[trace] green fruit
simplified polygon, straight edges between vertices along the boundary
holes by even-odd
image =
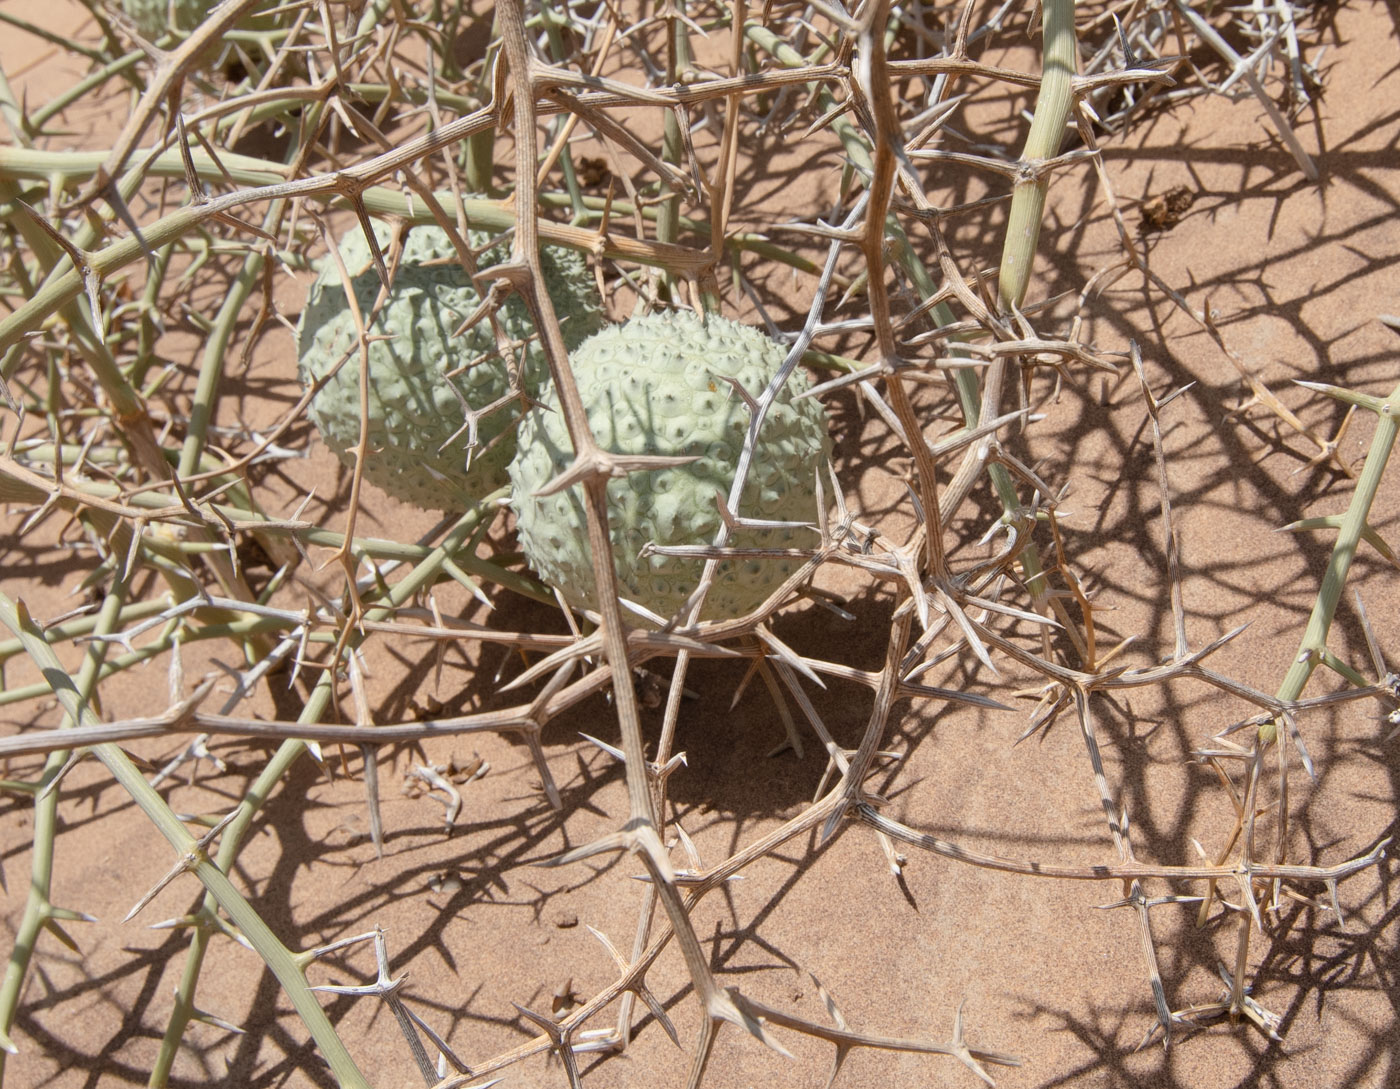
[[[209,15],[221,0],[103,0],[109,8],[119,8],[136,27],[141,36],[154,43],[174,31],[181,38],[189,36]],[[279,6],[278,0],[262,0],[253,11],[245,13],[232,29],[241,33],[266,32],[286,27],[289,22],[287,10],[275,11]],[[211,42],[200,55],[196,66],[207,74],[222,68],[236,56],[234,43],[225,35]],[[282,71],[285,75],[296,70],[305,76],[305,62],[301,55],[293,53],[283,62]],[[257,49],[249,49],[254,59],[260,55]]]
[[[121,0],[121,9],[135,24],[143,36],[152,41],[156,40],[168,30],[190,31],[200,24],[219,0]]]
[[[603,449],[617,454],[698,455],[698,460],[683,466],[633,473],[607,484],[610,537],[621,594],[663,618],[672,617],[699,582],[704,560],[639,554],[644,545],[693,546],[712,544],[722,523],[715,499],[729,496],[750,418],[749,408],[725,378],[734,378],[751,397],[759,397],[786,357],[784,348],[753,329],[720,317],[667,312],[641,317],[596,333],[571,354],[570,360],[595,438]],[[523,420],[510,473],[520,542],[532,567],[575,606],[594,607],[594,577],[589,552],[581,486],[541,498],[534,493],[571,464],[574,452],[552,388],[541,409]],[[769,411],[759,436],[737,514],[747,518],[807,523],[817,520],[816,475],[831,452],[824,410],[815,399],[793,400],[809,384],[799,371],[787,381]],[[802,563],[793,557],[755,557],[722,560],[701,619],[734,618],[754,610]],[[730,535],[730,548],[801,548],[815,543],[810,530],[743,528]]]
[[[368,455],[364,477],[391,494],[430,510],[460,510],[506,483],[506,466],[514,452],[514,424],[522,412],[518,400],[499,407],[478,420],[478,445],[469,453],[465,406],[481,411],[509,391],[508,367],[499,354],[490,321],[482,319],[458,338],[452,335],[477,309],[481,300],[444,230],[419,226],[409,232],[389,296],[366,331],[372,339],[369,348]],[[349,358],[311,404],[311,417],[327,445],[349,466],[361,433],[358,335],[335,261],[326,258],[312,287],[298,329],[299,374],[307,387],[349,353]],[[542,255],[546,284],[570,346],[603,325],[602,305],[584,259],[572,250],[547,246]],[[341,253],[361,314],[368,320],[381,287],[362,231],[356,228],[342,242]],[[512,295],[495,315],[508,337],[517,342],[535,336],[524,300]],[[524,353],[523,388],[534,399],[548,383],[548,367],[536,338]],[[501,262],[509,254],[503,245],[478,256],[479,268]],[[391,231],[376,223],[376,235],[387,258]],[[471,231],[467,240],[475,247],[486,244],[489,236]]]
[[[168,31],[175,30],[186,33],[194,30],[218,4],[220,0],[120,0],[120,8],[136,25],[141,35],[154,42]],[[246,30],[268,29],[286,21],[281,17],[259,17],[258,8],[266,11],[278,6],[273,0],[267,0],[252,11],[244,15],[235,29]]]

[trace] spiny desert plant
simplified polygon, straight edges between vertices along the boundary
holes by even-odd
[[[90,751],[105,769],[83,791],[123,790],[176,856],[154,890],[131,889],[134,916],[165,886],[196,877],[199,899],[164,925],[180,933],[173,1004],[141,993],[127,1019],[161,1038],[140,1080],[169,1085],[199,1022],[221,1027],[220,951],[250,944],[295,1010],[287,1069],[362,1087],[370,1037],[345,1039],[346,1002],[382,999],[426,1084],[452,1089],[548,1054],[573,1088],[593,1075],[579,1056],[644,1048],[681,1008],[694,1026],[687,1084],[703,1084],[726,1024],[778,1050],[789,1033],[835,1049],[834,1076],[855,1048],[947,1056],[981,1078],[1019,1058],[970,1044],[959,1005],[950,1038],[851,1026],[820,984],[821,1014],[773,998],[723,950],[762,947],[771,918],[845,834],[904,882],[907,847],[1014,882],[1109,882],[1142,955],[1147,1038],[1180,1036],[1215,1016],[1279,1032],[1259,945],[1289,933],[1288,903],[1339,922],[1338,883],[1379,863],[1384,835],[1357,850],[1301,838],[1290,770],[1318,766],[1305,737],[1325,708],[1364,697],[1391,711],[1398,687],[1377,646],[1360,669],[1328,646],[1360,544],[1390,553],[1373,522],[1400,398],[1313,384],[1378,421],[1347,512],[1297,525],[1339,534],[1304,633],[1275,696],[1213,667],[1241,631],[1193,644],[1172,506],[1173,463],[1154,380],[1139,343],[1093,344],[1083,315],[1113,309],[1097,288],[1124,277],[1206,330],[1259,404],[1349,474],[1339,439],[1304,425],[1227,341],[1215,315],[1161,277],[1125,224],[1099,144],[1193,70],[1173,49],[1244,21],[1264,44],[1230,64],[1253,86],[1272,63],[1303,73],[1295,9],[1168,2],[1018,5],[669,3],[658,9],[576,2],[288,4],[266,65],[233,72],[217,98],[189,75],[260,0],[229,0],[164,52],[64,39],[2,11],[6,26],[73,49],[93,65],[81,83],[38,106],[0,77],[0,113],[14,138],[1,148],[0,500],[8,505],[0,701],[23,727],[0,741],[28,847],[28,879],[9,882],[19,919],[0,994],[1,1055],[46,1062],[40,1022],[71,999],[55,989],[30,1021],[34,957],[88,915],[60,874],[75,765]],[[595,880],[636,911],[630,947],[602,938],[610,975],[580,997],[566,984],[546,1015],[523,966],[502,981],[524,1039],[494,1047],[469,998],[407,995],[380,918],[415,895],[328,839],[307,849],[356,865],[360,884],[300,935],[244,890],[262,876],[245,850],[272,797],[304,812],[292,771],[306,756],[361,777],[371,840],[383,851],[379,756],[482,733],[520,740],[549,814],[515,790],[502,813],[475,810],[445,764],[413,767],[474,828],[506,829],[481,866],[483,887]],[[1108,608],[1146,590],[1093,594],[1062,499],[1086,471],[1071,457],[1049,469],[1031,454],[1057,397],[1077,396],[1095,375],[1121,376],[1153,452],[1169,648],[1136,649]],[[1074,720],[1094,826],[1050,830],[1067,862],[969,846],[974,826],[925,831],[916,804],[939,790],[898,763],[1024,694],[1035,700],[1021,737]],[[696,845],[709,806],[677,799],[686,693],[721,725],[737,698],[769,698],[795,752],[811,737],[827,762],[812,799],[755,831],[738,818]],[[1213,775],[1200,830],[1179,821],[1145,839],[1126,811],[1135,746],[1103,728],[1135,690],[1201,690],[1240,712],[1233,728],[1176,708],[1193,758]],[[1119,247],[1098,274],[1070,275],[1071,317],[1046,268],[1047,200],[1091,166]],[[347,241],[317,274],[301,319],[301,367],[272,351],[284,270],[310,280],[314,215]],[[704,911],[737,879],[797,859],[792,874],[707,949]],[[625,804],[596,804],[597,771],[556,727],[572,711],[587,715],[605,757],[621,760]],[[362,480],[452,514],[420,538],[377,505],[379,536],[364,531]],[[112,140],[75,150],[57,125],[70,109],[106,96],[120,106]],[[799,585],[849,628],[820,646],[782,627]],[[348,489],[310,497],[311,416],[352,470]],[[146,662],[168,670],[168,710],[130,714],[115,684]],[[813,923],[823,944],[862,949],[898,922],[878,911],[833,935],[841,903]],[[867,972],[881,1016],[930,1025],[928,1000]],[[234,739],[275,745],[239,783],[201,769]],[[93,599],[74,613],[27,573],[47,548],[63,551],[65,585]],[[156,788],[182,766],[219,789],[186,814]],[[534,398],[513,472],[518,528],[496,491],[518,413]],[[1163,912],[1188,902],[1208,931],[1198,942],[1162,931]],[[460,706],[439,713],[405,701],[445,672]],[[86,1021],[52,1049],[90,1047],[96,1072],[112,1051]],[[731,686],[688,687],[706,659],[735,668]],[[340,983],[361,947],[374,949],[373,981]],[[773,140],[804,158],[771,186]],[[1313,165],[1287,124],[1282,171]],[[552,588],[593,618],[540,614]],[[1352,687],[1305,697],[1318,665]],[[151,774],[118,747],[139,742],[167,766]],[[524,961],[522,935],[472,935]],[[1191,956],[1227,986],[1201,995]],[[606,310],[626,322],[580,345]],[[603,302],[583,301],[585,271],[606,286]],[[401,248],[374,220],[412,225]],[[528,858],[568,876],[513,873]],[[685,982],[657,995],[669,959]],[[1129,441],[1110,472],[1129,485]],[[233,1077],[260,1063],[254,1040]],[[548,584],[525,573],[517,542]]]

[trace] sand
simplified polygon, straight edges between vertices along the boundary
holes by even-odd
[[[870,829],[847,823],[828,842],[804,833],[704,900],[692,917],[718,983],[794,1015],[830,1024],[825,994],[856,1031],[948,1042],[960,1016],[969,1045],[1021,1056],[1021,1067],[990,1069],[1000,1086],[1376,1087],[1397,1084],[1396,873],[1389,861],[1346,880],[1337,890],[1345,918],[1287,899],[1249,951],[1255,998],[1280,1018],[1277,1043],[1246,1022],[1177,1026],[1170,1046],[1139,1047],[1155,1016],[1134,913],[1099,909],[1123,897],[1122,884],[1006,874],[911,850],[898,880]],[[563,809],[551,809],[525,744],[491,732],[378,750],[385,856],[369,841],[361,752],[329,748],[324,769],[302,758],[262,808],[232,876],[287,946],[301,950],[383,927],[392,969],[410,1006],[473,1067],[538,1035],[512,1003],[543,1012],[590,998],[617,978],[614,961],[590,928],[628,955],[645,892],[638,860],[610,855],[555,869],[539,864],[619,828],[628,810],[620,765],[581,734],[619,743],[612,707],[597,696],[548,723],[541,742]],[[1102,142],[1104,170],[1153,273],[1213,320],[1240,362],[1322,437],[1337,434],[1345,408],[1293,382],[1305,378],[1384,397],[1396,384],[1398,339],[1376,317],[1397,310],[1400,60],[1393,7],[1361,2],[1317,11],[1323,93],[1298,126],[1322,179],[1306,182],[1253,99],[1197,98],[1158,110]],[[1272,694],[1294,655],[1329,556],[1331,534],[1282,527],[1345,510],[1375,425],[1358,414],[1328,463],[1313,443],[1256,405],[1219,343],[1135,272],[1075,301],[1121,250],[1102,184],[1081,164],[1053,184],[1031,296],[1070,295],[1054,309],[1057,328],[1082,315],[1081,339],[1108,353],[1138,345],[1157,396],[1191,384],[1161,415],[1191,649],[1249,625],[1209,660],[1212,670]],[[144,1085],[158,1051],[188,947],[188,932],[149,926],[190,912],[201,892],[188,876],[168,885],[132,923],[122,917],[174,861],[170,849],[98,763],[86,760],[62,786],[53,899],[97,919],[65,925],[78,949],[41,936],[14,1026],[8,1086]],[[894,820],[975,851],[1048,865],[1088,866],[1116,861],[1078,724],[1066,713],[1020,744],[1039,681],[999,655],[997,676],[965,656],[927,679],[1015,704],[1015,711],[972,709],[925,699],[900,702],[883,746],[901,755],[868,782]],[[1076,577],[1094,593],[1100,651],[1132,635],[1123,663],[1148,665],[1172,654],[1174,634],[1150,429],[1137,379],[1126,364],[1113,376],[1072,369],[1054,397],[1048,376],[1031,387],[1046,416],[1010,447],[1063,497],[1061,528]],[[670,778],[672,813],[708,867],[801,814],[823,778],[821,746],[804,726],[805,757],[773,752],[785,736],[770,696],[755,681],[731,709],[743,663],[699,662],[692,668],[675,741],[687,763]],[[1196,681],[1095,695],[1105,772],[1140,862],[1185,866],[1220,850],[1235,819],[1229,796],[1191,753],[1254,708]],[[1289,771],[1290,863],[1334,865],[1395,834],[1400,761],[1380,704],[1367,699],[1309,712],[1299,721],[1318,774]],[[335,1084],[272,975],[253,952],[216,938],[196,1002],[225,1025],[198,1023],[186,1030],[171,1085],[297,1086]],[[504,706],[521,658],[500,647],[452,646],[439,666],[426,642],[383,636],[367,647],[368,704],[375,723]],[[579,1060],[588,1086],[683,1085],[701,1022],[682,958],[670,948],[646,977],[679,1032],[679,1050],[640,1006],[626,1054]],[[818,584],[846,596],[853,621],[810,605],[785,609],[773,630],[802,654],[878,671],[891,621],[894,589],[848,571],[822,571]],[[735,225],[763,229],[824,207],[839,160],[768,134],[744,146]],[[1236,918],[1217,907],[1203,929],[1190,902],[1151,909],[1165,994],[1175,1010],[1219,1000],[1218,962],[1234,957]],[[907,460],[893,457],[887,429],[847,393],[833,399],[838,473],[853,511],[899,528]],[[705,1076],[709,1087],[823,1086],[836,1049],[829,1043],[775,1029],[788,1057],[726,1027]],[[16,539],[22,512],[0,520],[2,586],[46,619],[70,609],[88,560],[47,533]],[[1352,591],[1359,592],[1391,669],[1400,663],[1400,602],[1393,565],[1363,545],[1328,645],[1345,661],[1372,674]],[[391,1013],[374,999],[323,994],[323,1005],[372,1085],[408,1085],[420,1078]],[[232,373],[220,423],[265,425],[297,398],[293,338],[274,327]],[[161,792],[180,814],[222,814],[242,796],[272,751],[268,743],[215,738],[212,761],[183,767]],[[346,476],[302,424],[285,444],[309,453],[260,475],[260,500],[285,514],[314,486],[309,519],[343,525]],[[975,1085],[974,1076],[948,1057],[857,1049],[844,1059],[838,1086]],[[12,933],[23,911],[33,822],[29,796],[0,796],[4,926]],[[0,64],[33,104],[84,70],[9,28],[0,39]],[[489,615],[450,583],[435,594],[443,613],[520,631],[563,632],[559,611],[502,592]],[[461,787],[463,811],[448,835],[439,801],[402,790],[414,765],[477,757],[488,771]],[[165,659],[103,685],[103,718],[159,713],[168,703]],[[872,703],[868,687],[832,680],[805,688],[840,744],[857,745]],[[1001,204],[951,223],[949,242],[963,269],[994,267]],[[411,542],[436,520],[367,488],[360,532]],[[783,271],[754,279],[772,318],[794,329],[815,280]],[[202,341],[188,322],[161,341],[183,376],[160,401],[175,416],[187,408]],[[947,532],[955,568],[985,557],[990,498]],[[374,977],[369,946],[313,966],[312,983],[361,983]],[[112,103],[69,117],[72,145],[107,147]],[[503,1071],[509,1086],[564,1085],[560,1063],[539,1055]],[[288,719],[298,710],[284,674],[239,715]],[[1391,470],[1370,524],[1394,545],[1400,501]],[[986,133],[1012,143],[1024,97],[988,105]],[[14,729],[57,725],[52,700],[0,710]],[[24,0],[12,10],[61,30],[82,24],[68,8]],[[129,748],[158,767],[183,748],[186,738],[137,741]],[[309,275],[278,279],[276,303],[294,317]],[[210,274],[190,302],[211,309],[228,283]],[[929,392],[920,403],[933,436],[949,400]],[[196,649],[183,658],[186,690],[212,663]],[[1179,221],[1139,233],[1139,220],[1170,204]],[[1156,883],[1149,894],[1200,894],[1202,883]],[[989,62],[1030,64],[1025,52],[993,50]],[[9,778],[33,777],[37,760],[11,760]],[[307,581],[334,589],[336,572],[305,570]],[[733,314],[757,322],[752,302],[733,297]],[[661,711],[647,709],[643,727],[654,745]],[[1343,687],[1319,673],[1309,695]],[[616,1004],[587,1027],[609,1028]],[[511,547],[502,531],[484,549]]]

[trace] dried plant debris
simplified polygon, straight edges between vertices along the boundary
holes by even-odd
[[[131,1014],[160,1040],[126,1076],[159,1087],[198,1076],[190,1022],[245,1028],[201,1006],[235,989],[209,985],[230,938],[255,951],[288,1002],[259,1002],[229,1076],[266,1064],[259,1047],[289,1038],[278,1075],[366,1086],[383,1058],[346,1027],[360,998],[392,1013],[394,1057],[433,1086],[485,1086],[534,1055],[572,1087],[616,1076],[678,1082],[650,1045],[692,1028],[682,1059],[689,1086],[720,1083],[721,1032],[784,1055],[798,1039],[832,1059],[830,1082],[857,1049],[924,1056],[919,1076],[993,1083],[992,1070],[1038,1059],[981,1046],[1025,1027],[978,1016],[975,1034],[949,969],[935,999],[887,971],[852,968],[873,1010],[854,1029],[823,984],[810,991],[742,962],[777,952],[783,971],[810,970],[766,937],[820,880],[839,836],[894,880],[843,894],[802,928],[853,962],[905,927],[889,948],[914,949],[938,927],[910,876],[926,858],[988,883],[966,910],[993,912],[1004,890],[1106,882],[1105,907],[1120,908],[1139,991],[1098,996],[1138,1042],[1220,1021],[1285,1042],[1278,943],[1309,957],[1320,934],[1347,934],[1342,888],[1376,886],[1387,829],[1313,822],[1332,762],[1397,723],[1400,685],[1358,599],[1366,652],[1359,659],[1333,627],[1371,561],[1394,562],[1382,475],[1397,435],[1400,393],[1309,381],[1284,402],[1193,283],[1168,282],[1140,236],[1190,226],[1200,185],[1149,195],[1135,235],[1114,192],[1101,141],[1126,162],[1157,114],[1191,95],[1251,95],[1299,185],[1319,175],[1305,144],[1319,85],[1320,15],[1285,2],[1225,8],[1193,1],[649,6],[511,0],[482,6],[265,2],[85,8],[67,38],[6,12],[6,31],[40,40],[83,68],[70,89],[0,75],[0,700],[13,842],[5,876],[16,915],[0,1020],[0,1076],[43,1049],[48,1015],[71,1008],[42,961],[54,940],[84,956],[92,916],[56,878],[71,842],[127,819],[132,855],[163,838],[174,849],[154,887],[132,880],[125,905],[203,891],[152,957],[177,990]],[[1327,511],[1283,527],[1330,540],[1270,692],[1236,674],[1262,636],[1222,617],[1188,587],[1180,467],[1220,437],[1230,451],[1246,409],[1280,422],[1271,451],[1301,437],[1334,481]],[[318,821],[321,791],[362,769],[353,818],[326,819],[291,868],[323,874],[349,861],[343,901],[302,931],[267,907],[266,851],[243,852],[288,807]],[[1247,399],[1187,453],[1188,385],[1162,377],[1157,313],[1138,327],[1117,311],[1125,293],[1176,310],[1245,385]],[[1062,720],[1076,728],[1035,830],[996,837],[959,809],[957,789],[996,789],[1008,830],[1025,783],[986,757],[958,764],[990,728],[1047,739]],[[1164,761],[1141,732],[1160,701],[1194,767],[1190,817],[1164,821],[1159,809],[1182,760]],[[1134,416],[1126,438],[1095,447],[1066,419],[1091,378]],[[502,979],[449,950],[448,927],[532,911],[526,932],[471,931]],[[1112,253],[1085,272],[1064,208],[1093,209]],[[431,993],[405,962],[429,949],[456,973],[460,993]],[[1337,709],[1365,700],[1369,735],[1337,744]],[[62,1075],[101,1072],[111,1053],[66,1051]],[[1097,523],[1075,509],[1075,487],[1105,483]],[[1362,457],[1342,444],[1353,417],[1374,417]],[[423,940],[384,928],[427,903]],[[598,905],[628,919],[626,942],[605,935]],[[403,776],[381,813],[381,757]],[[1069,909],[1056,920],[1067,944],[1082,924]]]
[[[1195,202],[1195,194],[1186,186],[1178,186],[1144,200],[1140,207],[1140,232],[1144,234],[1151,232],[1165,232],[1178,225]]]

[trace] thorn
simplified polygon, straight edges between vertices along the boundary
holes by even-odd
[[[753,632],[773,650],[779,660],[796,670],[825,691],[826,686],[816,672],[810,667],[789,647],[763,625],[759,624]]]
[[[187,851],[179,857],[174,865],[133,907],[123,919],[123,923],[129,922],[169,884],[183,873],[191,871],[202,862],[209,861],[205,852],[207,847],[242,810],[242,806],[235,806],[231,811],[191,845]]]
[[[994,1087],[996,1083],[972,1054],[965,1042],[963,1013],[966,999],[959,1003],[955,1017],[954,1031],[951,1046],[952,1054],[978,1077],[989,1085]]]
[[[51,917],[46,917],[42,925],[46,929],[74,953],[81,954],[81,950],[74,939]]]
[[[558,1054],[564,1066],[571,1089],[581,1089],[582,1085],[575,1056],[569,1038],[572,1033],[571,1029],[562,1029],[552,1020],[543,1016],[516,1002],[511,1002],[519,1014],[540,1028],[549,1039],[553,1050]]]
[[[877,839],[886,857],[891,874],[898,882],[903,876],[903,866],[907,863],[907,858],[896,850],[892,839],[883,830],[877,830]]]
[[[712,992],[707,1013],[711,1021],[725,1021],[743,1029],[771,1049],[789,1059],[793,1059],[792,1055],[768,1030],[764,1019],[751,1013],[739,990],[733,986]]]
[[[372,931],[346,938],[301,952],[294,957],[303,969],[313,961],[322,957],[363,942],[376,939],[378,931]]]
[[[840,822],[845,816],[845,806],[833,810],[823,825],[818,840],[818,846],[826,844],[833,836]]]
[[[580,736],[600,749],[613,757],[620,763],[625,763],[625,754],[621,749],[586,733],[580,733]]]
[[[692,840],[677,820],[675,827],[683,849],[686,854],[690,867],[694,871],[700,871],[703,867],[702,859]]]
[[[1335,879],[1325,882],[1327,887],[1332,907],[1337,918],[1339,925],[1345,925],[1345,918],[1340,907],[1337,891],[1337,881]]]
[[[90,749],[82,749],[72,753],[59,771],[43,788],[37,796],[36,800],[41,800],[58,788],[60,784],[72,769],[83,760],[92,754]]]
[[[17,197],[13,202],[24,211],[64,252],[72,262],[82,281],[91,308],[94,336],[105,346],[104,325],[99,295],[100,281],[90,262],[90,255],[73,244],[32,207]],[[139,230],[135,233],[140,238]]]
[[[375,270],[383,289],[387,294],[391,289],[391,281],[377,237],[363,201],[357,192],[350,196],[350,202],[365,236]],[[348,291],[353,291],[353,285],[347,283],[345,286]]]
[[[1139,62],[1137,56],[1130,46],[1128,38],[1116,13],[1111,13],[1112,18],[1117,34],[1120,46],[1124,59],[1123,71],[1137,69]]]
[[[631,989],[645,1005],[676,1046],[681,1047],[677,1032],[669,1017],[655,996],[646,985],[643,979],[639,979]],[[602,943],[612,957],[619,970],[625,973],[630,970],[631,965],[618,951],[606,935],[589,925],[585,924],[590,933]]]
[[[606,836],[552,858],[543,860],[534,864],[544,868],[556,868],[602,854],[633,849],[636,845],[635,838],[631,832],[619,831]]]
[[[108,182],[103,194],[109,205],[117,216],[130,231],[140,247],[147,261],[154,264],[156,260],[156,255],[144,238],[140,226],[132,214],[114,179]]]
[[[561,812],[564,808],[561,797],[545,756],[540,740],[538,727],[524,732],[524,737],[531,754],[532,760],[550,805],[557,812]]]
[[[194,1006],[190,1013],[190,1019],[216,1027],[237,1035],[246,1035],[246,1030],[226,1020]],[[178,1000],[178,988],[176,994]]]
[[[454,1053],[443,1039],[420,1016],[404,1003],[400,1003],[399,1007],[419,1030],[420,1028],[439,1052],[440,1057],[436,1072],[440,1079],[445,1072],[443,1061],[450,1062],[459,1073],[471,1077],[471,1068]],[[472,1089],[488,1089],[503,1079],[499,1078],[473,1086]]]
[[[85,922],[89,923],[98,922],[97,917],[87,913],[51,905],[47,909],[48,918],[73,922]]]

